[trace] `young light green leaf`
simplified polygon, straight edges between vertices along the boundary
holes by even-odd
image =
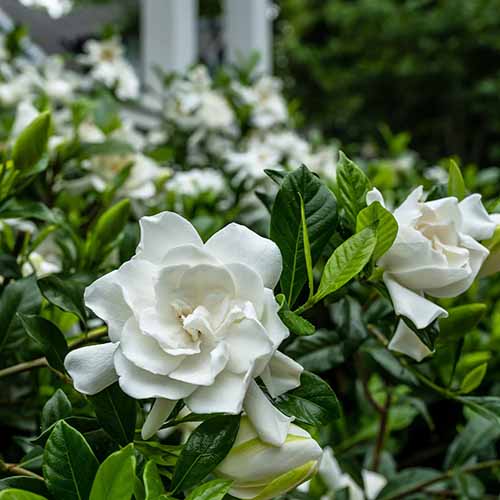
[[[315,331],[314,325],[296,313],[290,310],[284,294],[280,294],[275,298],[280,306],[278,313],[285,326],[293,333],[299,336],[305,336],[312,335]]]
[[[319,426],[330,422],[340,416],[340,406],[337,398],[330,386],[326,382],[316,375],[310,372],[304,371],[301,376],[301,385],[297,388],[279,397],[276,403],[279,409],[289,416],[294,416],[298,420],[306,424]]]
[[[358,233],[365,228],[369,227],[376,226],[376,236],[377,240],[375,248],[373,252],[373,259],[375,262],[379,259],[390,249],[396,238],[398,231],[398,224],[394,216],[377,201],[375,201],[367,207],[360,211],[357,217],[356,226],[356,230]]]
[[[55,324],[40,316],[17,313],[27,334],[40,345],[42,350],[45,355],[50,366],[60,371],[64,372],[64,359],[68,351],[67,342],[63,334]]]
[[[377,242],[376,234],[374,230],[370,228],[365,228],[360,232],[355,234],[335,249],[325,266],[319,287],[314,297],[316,302],[339,289],[362,271],[365,266],[370,260]]]
[[[145,490],[145,500],[155,500],[161,495],[165,492],[165,489],[160,476],[157,466],[153,460],[149,460],[146,464],[144,468],[143,474],[143,478]]]
[[[98,421],[106,432],[121,445],[125,445],[133,441],[136,421],[136,404],[135,400],[127,395],[122,391],[117,382],[89,398],[94,408]]]
[[[65,393],[59,388],[48,401],[47,401],[42,410],[41,423],[41,428],[42,432],[46,430],[55,423],[60,420],[71,416],[72,412],[72,405]]]
[[[437,341],[438,345],[444,345],[452,343],[462,338],[468,333],[474,329],[484,315],[487,309],[486,304],[476,303],[453,307],[448,309],[448,317],[439,320],[439,326],[440,332]]]
[[[227,480],[215,479],[199,486],[194,489],[188,496],[185,500],[221,500],[228,492],[231,486],[232,482]]]
[[[467,373],[463,380],[460,388],[461,392],[466,394],[471,392],[477,388],[481,383],[483,379],[486,374],[487,368],[487,363],[483,363]]]
[[[100,466],[95,477],[90,494],[90,500],[130,500],[134,492],[136,459],[134,453],[133,443],[110,455],[106,459]]]
[[[190,488],[204,479],[221,462],[231,449],[238,433],[240,421],[240,415],[222,415],[205,421],[192,432],[179,457],[173,475],[171,488],[173,493]]]
[[[337,187],[338,201],[345,212],[346,218],[353,228],[356,226],[356,218],[358,214],[366,205],[366,195],[371,186],[370,182],[364,172],[341,151],[339,153],[339,161],[337,167]]]
[[[466,188],[465,184],[460,168],[454,160],[450,160],[449,170],[448,187],[448,195],[453,196],[461,200],[466,197]]]
[[[49,490],[53,496],[59,500],[88,500],[93,481],[99,465],[93,452],[82,434],[61,419],[55,426],[46,444],[44,453],[43,474]]]
[[[313,296],[314,292],[314,281],[312,260],[311,251],[308,233],[307,222],[306,220],[304,202],[302,196],[300,196],[301,220],[301,226],[303,238],[304,255],[305,259],[307,275],[309,291],[309,298]]]
[[[292,307],[308,278],[304,246],[304,238],[302,232],[302,221],[301,198],[303,202],[305,223],[308,230],[308,239],[310,244],[311,268],[316,263],[336,229],[337,223],[337,216],[336,201],[330,190],[314,175],[304,166],[288,174],[282,183],[273,206],[271,218],[271,237],[277,244],[282,254],[283,260],[283,270],[280,283],[289,304]]]
[[[21,133],[14,144],[12,152],[12,158],[17,169],[24,170],[33,167],[36,163],[40,161],[46,149],[49,136],[51,121],[51,116],[49,112],[44,112],[32,121]]]
[[[44,297],[51,303],[63,310],[75,314],[84,323],[86,319],[86,312],[83,298],[84,288],[80,283],[70,279],[65,278],[61,278],[55,275],[51,275],[38,280],[39,287]]]
[[[46,498],[37,494],[31,492],[13,488],[9,488],[0,492],[0,500],[46,500]]]

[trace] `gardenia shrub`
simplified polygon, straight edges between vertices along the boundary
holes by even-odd
[[[158,499],[220,500],[226,495],[241,499],[428,498],[431,494],[484,499],[498,494],[499,387],[497,378],[500,329],[498,212],[494,188],[452,162],[429,169],[397,134],[390,137],[387,157],[363,156],[354,161],[336,151],[338,144],[299,134],[276,79],[229,67],[213,75],[199,65],[182,75],[165,76],[162,98],[138,115],[135,76],[120,70],[127,63],[117,39],[87,43],[81,74],[68,70],[59,58],[32,65],[20,48],[17,31],[2,38],[0,192],[0,416],[2,428],[0,500],[87,500]],[[114,58],[98,58],[103,47],[113,51]]]

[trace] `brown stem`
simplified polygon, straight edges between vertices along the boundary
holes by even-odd
[[[15,374],[21,373],[27,371],[40,367],[49,366],[46,357],[41,357],[30,361],[20,363],[0,370],[0,378]],[[74,341],[69,343],[69,349],[71,350],[80,346],[98,339],[106,335],[107,333],[107,328],[103,326],[90,331],[87,335]],[[66,375],[56,370],[51,368],[52,371],[61,378],[66,381],[71,380]]]
[[[43,477],[29,470],[22,467],[17,464],[5,463],[1,464],[1,468],[4,472],[15,475],[19,475],[32,477],[38,479],[43,480]]]
[[[388,392],[385,404],[381,409],[380,416],[380,421],[376,444],[374,449],[372,467],[375,472],[377,472],[379,468],[380,464],[380,460],[383,449],[386,436],[387,432],[387,427],[390,407],[392,399],[392,394]]]

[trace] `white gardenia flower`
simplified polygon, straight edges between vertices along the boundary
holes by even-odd
[[[231,451],[213,472],[215,476],[232,481],[229,494],[240,499],[267,500],[281,496],[301,484],[314,474],[317,469],[322,450],[316,441],[303,429],[291,423],[288,434],[284,443],[281,447],[272,446],[260,440],[255,429],[247,417],[242,417],[239,431]]]
[[[198,169],[194,168],[187,171],[176,172],[174,175],[166,184],[167,189],[171,190],[178,194],[187,196],[196,197],[206,193],[211,193],[215,195],[221,195],[226,189],[226,183],[224,178],[221,173],[213,169]]]
[[[284,158],[286,158],[286,162],[289,167],[293,169],[300,167],[308,158],[310,154],[310,144],[293,131],[287,131],[289,130],[265,135],[264,142],[268,147],[278,152]]]
[[[36,250],[29,254],[27,262],[24,263],[21,270],[23,276],[28,276],[34,273],[39,278],[52,274],[60,273],[62,269],[62,256],[60,248],[57,245],[52,235],[50,235],[42,241],[42,243],[37,246]]]
[[[313,153],[311,153],[304,159],[303,163],[313,172],[317,174],[322,178],[328,181],[334,181],[336,178],[338,152],[338,148],[333,146],[326,146]]]
[[[73,4],[72,0],[20,0],[21,3],[28,7],[33,7],[42,8],[46,10],[49,15],[53,18],[59,18],[67,14],[72,10]]]
[[[254,379],[260,375],[272,398],[300,385],[301,366],[276,349],[290,333],[278,317],[278,307],[272,290],[279,280],[282,268],[281,254],[274,243],[237,224],[230,224],[218,232],[205,243],[187,220],[171,211],[140,219],[141,239],[135,256],[116,270],[102,277],[85,290],[85,304],[108,324],[110,343],[76,349],[66,357],[65,366],[72,377],[76,389],[85,394],[95,394],[118,380],[123,391],[135,399],[157,398],[142,430],[144,438],[152,436],[168,416],[178,400],[182,399],[193,413],[225,412],[235,414],[245,411],[263,441],[279,447],[285,442],[291,419],[280,412],[267,398]]]
[[[62,102],[69,102],[73,97],[75,88],[77,87],[78,81],[78,76],[75,74],[65,69],[63,58],[56,56],[54,56],[47,59],[42,70],[42,75],[45,79],[40,84],[41,89],[52,99]]]
[[[490,238],[493,234],[496,224],[483,207],[480,194],[473,194],[459,202],[454,196],[426,202],[423,201],[423,188],[420,186],[411,193],[402,205],[392,212],[399,225],[397,237],[393,245],[377,264],[384,269],[383,279],[393,302],[396,315],[408,317],[419,330],[429,326],[434,320],[448,315],[446,311],[425,297],[455,297],[466,291],[472,284],[489,253],[488,249],[477,242]],[[390,349],[404,353],[419,361],[432,353],[404,322],[400,321],[395,334],[389,345]],[[367,204],[378,201],[383,205],[384,201],[380,192],[374,189],[367,194]]]

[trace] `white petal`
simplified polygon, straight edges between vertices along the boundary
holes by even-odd
[[[239,413],[242,409],[243,400],[245,396],[250,379],[251,373],[243,374],[234,374],[228,371],[224,371],[219,374],[214,382],[211,386],[203,387],[199,388],[189,397],[185,401],[190,410],[196,413],[206,413],[223,412],[233,414]]]
[[[154,303],[154,280],[158,272],[157,267],[145,260],[134,258],[126,262],[118,269],[117,278],[122,288],[124,297],[127,303],[133,310],[137,310],[152,306]]]
[[[279,306],[275,299],[273,292],[267,288],[264,292],[264,309],[261,322],[273,342],[274,346],[278,347],[284,339],[288,337],[290,333],[288,329],[281,320],[278,314]]]
[[[121,351],[121,349],[117,349],[115,353],[114,360],[116,372],[118,373],[120,386],[124,392],[135,399],[162,398],[173,400],[179,400],[191,394],[196,388],[195,386],[171,379],[167,376],[154,374],[137,367],[126,358]]]
[[[460,242],[463,247],[468,249],[469,253],[469,260],[468,264],[469,268],[469,272],[467,276],[461,280],[457,280],[449,285],[434,289],[428,291],[429,295],[436,297],[455,297],[468,290],[477,276],[484,262],[489,254],[488,249],[467,235],[463,234],[459,236],[461,240]]]
[[[92,395],[97,393],[114,383],[118,379],[113,363],[113,357],[118,345],[119,344],[109,343],[83,347],[70,352],[66,357],[64,363],[66,369],[72,378],[75,389],[84,394]]]
[[[172,212],[162,212],[154,216],[148,217],[142,217],[139,222],[141,230],[141,237],[137,252],[139,257],[154,263],[159,263],[170,249],[174,248],[181,245],[192,244],[200,247],[203,243],[195,228],[184,218]]]
[[[419,186],[411,192],[404,202],[396,209],[394,210],[393,214],[399,225],[403,224],[408,225],[412,224],[417,218],[421,216],[422,212],[422,205],[421,201],[423,194],[423,187]]]
[[[244,403],[244,409],[256,430],[261,440],[274,446],[282,446],[286,439],[292,418],[288,417],[279,411],[268,399],[253,379],[250,383]]]
[[[245,227],[236,223],[232,223],[219,231],[208,240],[205,246],[212,254],[222,262],[226,264],[235,263],[240,263],[245,264],[260,274],[266,287],[273,289],[278,282],[282,269],[282,258],[279,249],[275,243],[268,239],[262,237]]]
[[[375,500],[387,483],[387,479],[382,475],[375,472],[363,469],[362,471],[362,475],[366,497],[367,500]]]
[[[419,362],[426,357],[432,354],[432,352],[406,324],[402,321],[400,321],[395,333],[388,346],[389,349],[398,352],[405,354]]]
[[[463,215],[463,219],[461,231],[466,234],[477,240],[484,240],[492,237],[496,227],[496,223],[494,221],[488,214],[481,201],[481,194],[472,194],[459,203],[459,207]]]
[[[434,290],[446,287],[470,278],[471,274],[471,269],[468,264],[463,267],[456,268],[452,267],[420,267],[403,271],[391,271],[391,275],[403,286],[415,290],[422,290],[434,296]]]
[[[224,342],[220,342],[214,349],[210,349],[202,345],[201,353],[187,356],[177,369],[170,373],[171,378],[196,385],[208,386],[213,384],[217,375],[224,369],[228,361],[229,357],[228,349]]]
[[[167,375],[178,367],[184,359],[184,356],[173,356],[168,354],[163,350],[155,339],[150,336],[144,334],[139,328],[136,320],[133,316],[127,322],[125,326],[120,344],[121,351],[126,358],[137,366],[155,374],[163,375]]]
[[[264,296],[264,285],[261,276],[247,265],[238,263],[227,264],[227,267],[233,276],[236,287],[236,295],[238,299],[250,302],[254,307],[256,312],[259,317],[262,316]]]
[[[84,295],[85,304],[100,318],[104,320],[108,326],[108,334],[111,341],[116,342],[120,340],[121,334],[124,326],[126,322],[133,313],[124,298],[122,289],[119,283],[118,272],[119,271],[115,270],[103,276],[86,288]]]
[[[273,344],[262,325],[257,321],[253,319],[245,319],[231,324],[227,328],[228,332],[224,336],[229,352],[229,360],[227,365],[227,369],[234,373],[244,373],[253,368],[255,361],[261,357],[270,354],[274,351]]]
[[[383,278],[393,303],[396,314],[404,316],[410,319],[418,329],[422,329],[428,326],[435,320],[440,317],[448,317],[447,311],[413,291],[402,286],[388,273],[384,273]]]
[[[288,391],[300,386],[300,378],[303,371],[303,367],[295,361],[279,351],[276,351],[266,368],[261,375],[261,377],[267,388],[272,398],[274,398]]]
[[[157,398],[146,419],[143,425],[141,433],[142,439],[146,440],[152,437],[159,430],[174,408],[177,402],[167,399]]]
[[[192,266],[200,264],[205,264],[220,265],[221,263],[206,250],[200,246],[189,244],[191,245],[182,245],[171,249],[167,252],[162,260],[162,265],[171,266],[185,265]]]
[[[380,191],[376,188],[372,188],[366,195],[366,201],[367,205],[370,205],[376,201],[378,201],[385,209],[385,204],[383,196]]]

